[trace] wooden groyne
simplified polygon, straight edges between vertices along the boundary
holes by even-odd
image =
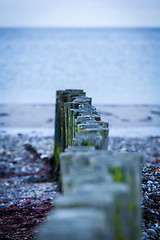
[[[108,140],[109,126],[107,122],[103,122],[95,107],[92,104],[92,99],[87,97],[82,90],[67,90],[63,91],[57,91],[56,106],[55,135],[55,142],[54,155],[56,160],[56,164],[60,165],[61,173],[62,187],[63,193],[56,199],[56,209],[50,214],[46,223],[41,230],[39,238],[41,240],[100,240],[137,240],[141,239],[141,157],[136,153],[108,151]]]

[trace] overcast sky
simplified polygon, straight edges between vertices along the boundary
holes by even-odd
[[[95,26],[108,27],[117,26],[127,27],[131,26],[138,27],[160,27],[160,0],[0,0],[0,26],[24,26],[28,27],[33,26],[66,27],[86,27]]]

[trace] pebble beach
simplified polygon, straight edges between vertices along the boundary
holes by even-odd
[[[53,109],[50,105],[50,111],[44,110],[48,113],[39,115],[35,113],[35,118],[28,118],[22,121],[25,115],[28,116],[29,106],[25,113],[24,108],[20,108],[15,110],[13,106],[0,106],[0,120],[1,124],[0,133],[0,216],[1,220],[0,227],[0,239],[8,239],[13,240],[25,239],[29,240],[36,239],[40,227],[50,210],[54,209],[54,200],[59,194],[59,189],[55,179],[50,177],[50,166],[49,161],[53,154],[54,139],[53,141],[54,118]],[[109,138],[109,150],[138,152],[142,157],[142,199],[141,203],[142,209],[142,239],[159,239],[160,225],[159,226],[160,218],[159,208],[160,196],[160,134],[144,134],[144,127],[151,127],[159,129],[160,121],[160,107],[143,107],[140,109],[134,108],[135,112],[124,109],[123,118],[116,107],[112,107],[108,108],[103,106],[100,109],[102,117],[108,120],[113,129]],[[115,132],[120,133],[119,128],[132,129],[136,126],[136,121],[139,122],[138,128],[142,130],[137,136],[127,134],[122,130],[120,136],[116,136]],[[43,107],[36,106],[37,111],[42,111]],[[40,130],[35,131],[35,126]],[[141,111],[140,115],[135,111]],[[21,115],[22,110],[24,113]]]

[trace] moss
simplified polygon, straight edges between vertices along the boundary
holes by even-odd
[[[89,143],[88,142],[87,146],[93,146],[93,144]]]
[[[124,238],[123,237],[122,230],[120,229],[122,229],[120,217],[118,213],[116,213],[114,214],[115,228],[116,232],[115,237],[116,240],[123,240]]]
[[[60,147],[61,146],[55,146],[54,151],[54,155],[56,162],[57,167],[59,163],[59,161]]]
[[[128,210],[133,210],[134,209],[134,205],[133,202],[130,201],[128,205]]]
[[[94,145],[89,142],[90,141],[83,140],[82,142],[82,146],[92,146]]]
[[[81,127],[78,123],[77,128],[77,133],[79,133],[79,132],[81,128]]]
[[[116,182],[120,182],[124,181],[124,177],[121,170],[117,167],[113,167],[109,169],[109,171],[112,175],[113,173],[114,181]]]

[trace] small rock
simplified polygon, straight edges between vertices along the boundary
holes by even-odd
[[[21,157],[16,157],[15,159],[14,157],[13,163],[18,163],[22,161],[24,159]]]
[[[121,119],[121,121],[126,122],[131,122],[129,121],[131,120],[127,119],[123,118],[125,119]]]
[[[152,117],[151,116],[147,116],[147,117],[143,119],[139,119],[139,121],[143,122],[147,122],[152,120]]]
[[[37,152],[34,147],[30,144],[26,144],[24,145],[26,150],[33,154],[37,154]]]
[[[144,239],[148,237],[148,235],[144,230],[142,233],[142,238],[144,238]]]
[[[47,120],[46,123],[52,123],[54,119],[51,118]]]
[[[156,176],[160,176],[160,172],[158,171],[156,171],[155,174]]]
[[[157,236],[157,235],[156,231],[152,228],[148,229],[148,231],[149,233],[155,235],[153,236]]]
[[[40,157],[40,159],[45,160],[49,159],[49,158],[47,154],[42,154]]]
[[[7,113],[0,113],[0,117],[5,117],[10,115]]]
[[[0,155],[4,155],[5,153],[5,151],[2,147],[0,150]]]

